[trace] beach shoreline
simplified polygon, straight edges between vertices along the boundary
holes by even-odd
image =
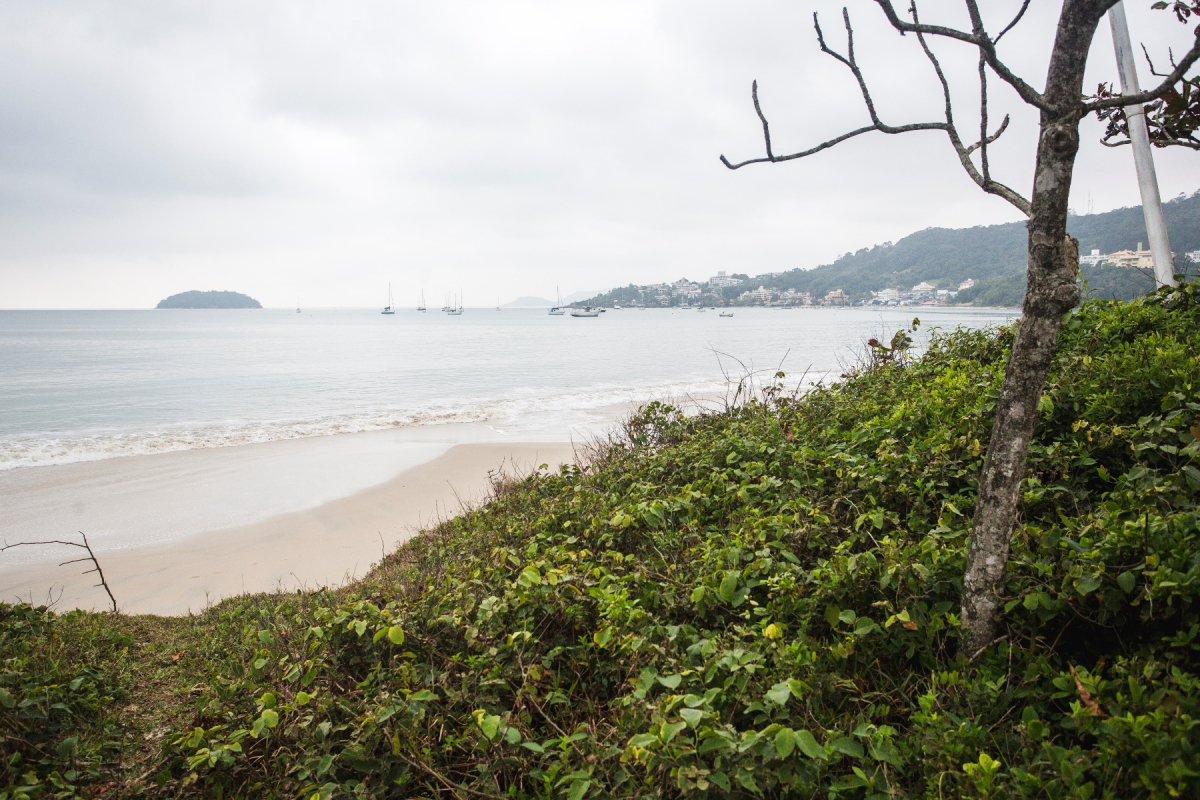
[[[491,473],[527,474],[545,463],[551,468],[576,460],[574,445],[564,442],[504,442],[456,443],[432,459],[406,469],[382,483],[304,509],[218,530],[195,533],[179,539],[99,551],[98,558],[122,613],[177,615],[196,613],[228,597],[257,592],[339,586],[361,576],[384,555],[422,529],[487,499]],[[0,596],[6,603],[18,599],[38,605],[55,598],[55,609],[105,610],[109,601],[93,575],[79,574],[90,565],[58,565],[77,554],[69,552],[60,556],[50,553],[34,563],[0,564]]]

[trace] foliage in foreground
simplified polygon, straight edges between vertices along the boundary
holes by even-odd
[[[1200,786],[1200,619],[1194,603],[1199,587],[1200,294],[1191,286],[1131,304],[1088,303],[1069,317],[1039,415],[1010,569],[1001,638],[980,655],[959,652],[958,598],[978,474],[1012,332],[955,332],[938,336],[922,359],[876,364],[796,400],[768,390],[764,401],[689,419],[666,405],[650,404],[590,464],[499,486],[492,503],[412,540],[348,590],[232,599],[190,621],[192,661],[203,666],[181,676],[171,695],[179,708],[136,791],[251,797],[419,796],[580,798],[647,795],[846,797],[1193,797]],[[95,789],[99,755],[65,775],[62,725],[20,716],[51,674],[59,687],[91,665],[83,652],[50,665],[45,656],[65,619],[20,606],[3,610],[0,721],[6,763],[0,798]],[[102,730],[112,707],[94,703],[59,710]],[[72,615],[114,629],[120,617]]]

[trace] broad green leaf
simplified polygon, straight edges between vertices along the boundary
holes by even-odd
[[[841,611],[836,605],[828,605],[825,610],[825,618],[830,627],[835,629],[838,627]]]
[[[857,618],[856,613],[852,610],[848,609],[840,612],[838,615],[838,620],[847,624],[853,624]]]
[[[835,750],[855,758],[861,758],[864,753],[862,746],[858,741],[848,737],[840,737],[829,742]]]
[[[825,759],[826,755],[823,747],[819,744],[811,733],[805,729],[794,731],[795,744],[809,759]]]
[[[402,645],[405,640],[405,635],[401,626],[395,625],[387,628],[387,635],[390,642],[395,645]]]
[[[674,674],[669,676],[660,676],[656,679],[660,684],[669,689],[674,690],[680,685],[682,678],[681,674]]]
[[[546,751],[540,743],[530,740],[526,740],[521,743],[521,746],[535,753],[542,754]]]
[[[593,634],[593,640],[598,646],[602,647],[608,644],[613,639],[613,630],[611,627],[607,627]]]
[[[332,765],[334,758],[333,754],[326,754],[320,761],[318,766],[317,775],[324,775],[329,770]]]
[[[667,723],[662,726],[662,740],[665,742],[669,742],[682,730],[686,727],[686,722],[678,722],[676,723]]]
[[[630,747],[644,748],[658,741],[658,736],[651,734],[639,734],[632,737],[629,742]]]
[[[680,716],[690,728],[695,728],[703,718],[704,714],[702,710],[694,708],[684,708],[679,711]]]
[[[789,684],[785,681],[773,685],[766,693],[766,697],[773,702],[781,706],[787,703],[791,695],[791,689]]]
[[[409,697],[409,701],[426,702],[438,699],[437,698],[436,694],[428,690],[423,689],[415,693]]]
[[[793,678],[788,678],[786,682],[793,697],[800,698],[803,694],[806,687],[802,682]]]
[[[265,726],[268,728],[275,728],[279,722],[279,717],[277,712],[272,709],[264,709],[260,718]]]
[[[1130,593],[1134,590],[1136,582],[1136,578],[1133,572],[1129,571],[1124,571],[1117,578],[1117,582],[1120,587],[1126,594]]]
[[[722,581],[719,587],[718,593],[722,600],[728,603],[732,602],[740,575],[740,571],[728,571]]]
[[[568,800],[580,800],[585,794],[590,786],[591,781],[585,780],[578,780],[573,782],[568,793]]]
[[[1098,588],[1102,583],[1101,578],[1094,576],[1088,576],[1076,580],[1076,586],[1080,594],[1086,595]]]
[[[760,790],[753,778],[753,774],[749,771],[744,769],[739,769],[737,776],[738,783],[744,788],[749,791],[756,794],[760,793]]]
[[[719,787],[727,794],[731,791],[731,785],[727,776],[724,772],[716,771],[709,774],[709,779],[711,782]]]
[[[782,728],[776,733],[775,740],[775,748],[780,758],[786,759],[792,752],[796,743],[795,736],[790,728]]]
[[[523,737],[518,729],[510,726],[505,730],[504,737],[509,744],[516,744],[520,742]]]

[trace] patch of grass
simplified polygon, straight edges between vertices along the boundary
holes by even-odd
[[[941,333],[921,359],[866,367],[798,399],[769,388],[760,401],[692,418],[659,403],[647,406],[590,463],[499,485],[491,503],[414,538],[345,590],[241,597],[184,621],[4,608],[3,643],[18,642],[0,680],[32,697],[68,698],[8,733],[18,711],[0,703],[6,769],[0,799],[58,793],[330,798],[345,796],[543,797],[674,796],[1161,798],[1193,795],[1199,787],[1200,513],[1200,304],[1189,286],[1129,304],[1089,302],[1067,319],[1031,453],[1006,590],[1001,639],[972,661],[959,648],[958,600],[976,484],[1013,331]],[[83,732],[67,751],[68,719]],[[64,689],[90,669],[77,695]]]

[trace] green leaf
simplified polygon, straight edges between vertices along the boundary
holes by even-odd
[[[789,684],[785,681],[773,685],[766,693],[767,698],[776,704],[782,706],[787,703],[791,695],[791,689]]]
[[[578,780],[573,782],[568,793],[568,800],[580,800],[585,794],[590,786],[591,781],[585,780]]]
[[[613,639],[613,630],[611,627],[607,627],[593,634],[593,640],[598,646],[602,647],[608,644]]]
[[[1036,610],[1038,603],[1038,593],[1034,592],[1025,596],[1022,602],[1025,608],[1030,611]]]
[[[798,680],[793,678],[788,678],[786,682],[793,697],[799,698],[803,695],[805,688],[806,690],[805,684]]]
[[[403,644],[405,640],[405,635],[401,626],[395,625],[387,628],[387,635],[390,642],[394,645],[398,646]]]
[[[7,689],[0,687],[0,706],[11,709],[15,707],[17,703],[15,698]]]
[[[739,571],[732,570],[727,572],[719,587],[718,593],[722,600],[727,603],[732,602],[740,575]]]
[[[541,574],[535,565],[528,565],[521,573],[518,582],[525,586],[539,585],[541,582]]]
[[[810,759],[825,759],[826,757],[824,749],[816,740],[812,734],[806,729],[802,729],[794,732],[795,745]]]
[[[674,674],[666,677],[661,676],[657,678],[658,682],[665,687],[672,690],[676,689],[680,684],[683,677],[679,674]]]
[[[790,728],[782,728],[777,733],[775,737],[775,747],[778,754],[781,759],[786,759],[792,752],[795,746],[796,742],[793,732]]]
[[[629,747],[645,748],[658,741],[658,736],[651,734],[639,734],[632,737],[629,742]]]
[[[428,702],[437,699],[437,695],[430,691],[422,689],[409,697],[409,701],[422,702]]]
[[[320,760],[317,772],[318,776],[325,774],[329,770],[332,765],[334,758],[333,754],[327,754]]]
[[[691,595],[691,601],[694,603],[699,603],[703,599],[705,592],[704,586],[697,586],[693,591]]]
[[[505,731],[504,738],[510,744],[518,744],[523,738],[520,732],[517,728],[509,726]]]
[[[353,625],[354,631],[355,629],[357,635],[361,637],[364,634],[367,627],[367,622],[364,620],[357,620]]]
[[[853,624],[857,618],[856,612],[852,610],[848,609],[840,612],[838,615],[838,620],[847,624]]]
[[[685,708],[679,711],[681,717],[689,727],[694,729],[703,718],[704,714],[703,710],[692,708]]]
[[[860,743],[853,739],[848,737],[839,737],[830,742],[831,746],[837,751],[855,758],[861,758],[864,752]]]
[[[729,794],[731,790],[731,785],[727,776],[724,772],[716,771],[709,774],[709,780],[720,788],[727,794]]]
[[[1093,591],[1101,586],[1102,582],[1100,578],[1096,576],[1088,576],[1076,580],[1076,587],[1080,594],[1085,595]]]
[[[279,717],[277,712],[272,709],[264,709],[260,717],[265,727],[270,728],[275,728],[279,722]]]
[[[545,752],[545,748],[540,743],[530,740],[526,740],[521,743],[521,746],[537,754],[542,754]]]
[[[756,794],[761,792],[754,780],[753,775],[750,771],[743,769],[738,769],[737,780],[740,785],[747,790]]]
[[[1117,582],[1121,589],[1127,594],[1131,593],[1134,590],[1136,582],[1136,578],[1133,572],[1129,571],[1124,571],[1117,578]]]
[[[481,731],[488,740],[493,740],[496,738],[501,719],[498,715],[488,715],[485,710],[478,709],[472,713]]]
[[[687,727],[686,722],[678,722],[676,723],[668,723],[663,725],[661,735],[663,742],[669,742],[682,730]]]
[[[839,623],[840,609],[834,605],[828,605],[825,610],[825,618],[830,627],[836,629]]]

